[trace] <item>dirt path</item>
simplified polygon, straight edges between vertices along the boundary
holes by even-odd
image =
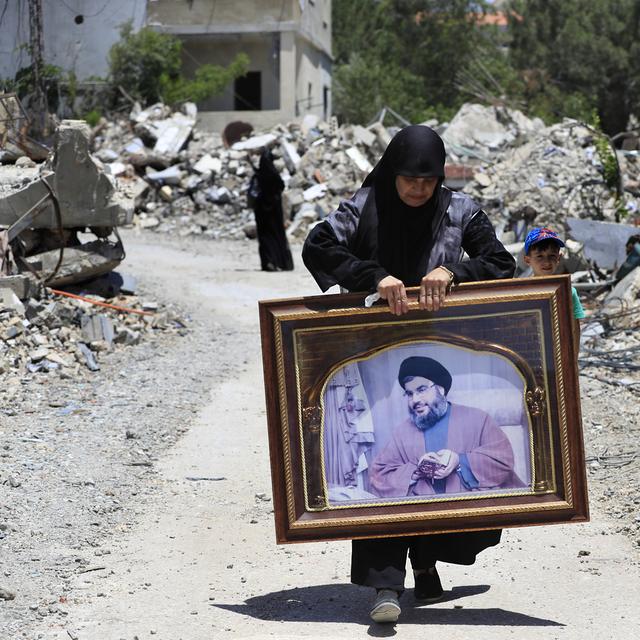
[[[111,537],[94,570],[73,576],[64,619],[44,619],[32,638],[63,640],[128,640],[154,638],[162,640],[263,639],[383,637],[467,639],[539,638],[582,639],[588,634],[601,640],[632,636],[640,626],[640,568],[638,552],[625,537],[613,533],[614,523],[596,509],[591,524],[508,530],[500,547],[486,551],[472,568],[446,566],[441,570],[447,598],[432,606],[414,607],[410,589],[403,597],[401,622],[395,627],[370,625],[367,614],[372,594],[349,584],[349,543],[321,543],[275,546],[256,299],[316,293],[315,285],[300,265],[291,275],[259,272],[253,244],[200,243],[157,247],[157,237],[150,240],[129,235],[125,240],[129,256],[125,270],[150,280],[170,297],[193,311],[211,340],[200,353],[214,371],[207,403],[193,418],[185,411],[187,434],[156,463],[155,487],[133,526]]]

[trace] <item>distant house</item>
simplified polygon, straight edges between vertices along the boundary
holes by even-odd
[[[199,103],[201,125],[218,130],[233,120],[249,121],[255,128],[268,127],[310,112],[326,119],[331,115],[331,0],[67,0],[42,3],[42,37],[45,62],[73,72],[80,83],[94,76],[106,77],[108,70],[108,50],[118,40],[121,25],[130,20],[135,31],[146,25],[159,31],[177,36],[182,40],[184,69],[186,76],[204,63],[226,65],[241,51],[250,57],[249,73],[235,82],[223,95]],[[0,78],[13,78],[18,70],[32,63],[27,46],[29,42],[29,0],[11,0],[0,9]]]
[[[199,104],[199,121],[208,128],[219,130],[232,120],[244,120],[259,128],[290,120],[306,113],[312,113],[326,120],[331,113],[331,0],[153,0],[149,0],[147,7],[147,25],[161,32],[175,35],[183,41],[183,62],[186,75],[202,64],[211,63],[226,65],[241,51],[250,57],[249,74],[239,79],[220,96],[213,97]]]
[[[147,0],[69,0],[55,2],[41,1],[42,13],[41,25],[44,63],[59,67],[68,72],[73,72],[78,80],[83,81],[93,77],[105,77],[108,73],[108,53],[111,46],[120,39],[120,28],[124,23],[131,22],[135,31],[144,25]],[[28,47],[30,43],[29,0],[12,0],[0,6],[0,78],[13,78],[20,69],[31,65],[31,58]]]

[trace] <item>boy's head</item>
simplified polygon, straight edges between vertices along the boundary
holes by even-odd
[[[527,265],[531,267],[534,277],[553,275],[558,266],[560,259],[560,248],[564,246],[564,242],[558,237],[557,233],[548,228],[537,227],[531,230],[527,235],[525,241],[525,251],[524,260]]]

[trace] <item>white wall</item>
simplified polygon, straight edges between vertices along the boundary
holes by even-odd
[[[303,34],[319,48],[329,55],[331,54],[331,0],[299,0],[294,6],[294,18],[298,24]]]
[[[297,0],[150,0],[148,7],[148,22],[153,25],[176,26],[183,27],[182,33],[189,33],[191,27],[201,33],[239,32],[252,25],[260,26],[266,30],[276,28],[278,24],[292,20],[292,6]]]
[[[322,118],[331,114],[331,62],[328,56],[313,46],[306,40],[299,37],[296,40],[296,63],[295,96],[298,114],[312,113]],[[329,88],[327,114],[324,113],[324,106],[323,91],[324,87]],[[311,93],[308,92],[311,85]]]
[[[46,0],[42,3],[44,62],[58,66],[68,71],[74,71],[79,81],[92,76],[106,77],[108,70],[107,54],[111,46],[119,40],[119,26],[131,19],[136,30],[144,24],[146,0],[65,0],[65,2]],[[6,4],[7,10],[0,25],[0,77],[13,77],[20,68],[31,64],[30,56],[21,46],[29,44],[28,0],[11,0]],[[4,10],[4,2],[0,8]]]

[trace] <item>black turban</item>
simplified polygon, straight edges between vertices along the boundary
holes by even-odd
[[[399,369],[398,380],[401,386],[404,388],[404,382],[407,377],[415,377],[417,376],[425,378],[444,388],[445,396],[449,392],[452,382],[452,377],[448,370],[433,358],[414,356],[408,358],[403,361]]]

